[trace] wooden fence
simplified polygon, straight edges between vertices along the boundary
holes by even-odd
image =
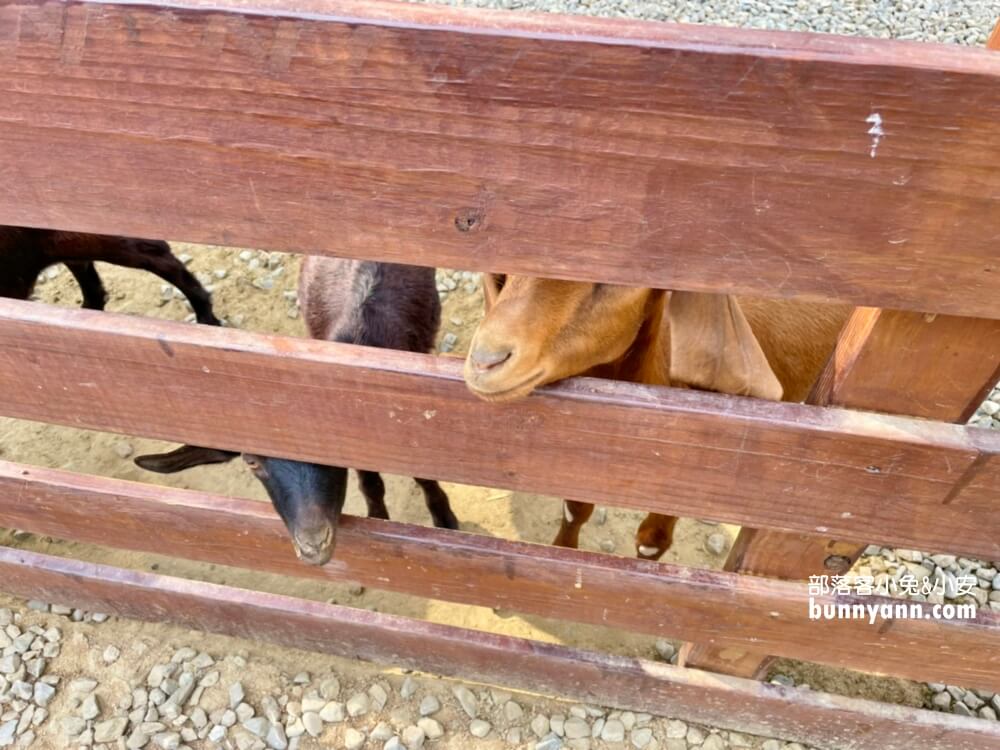
[[[756,682],[773,654],[911,678],[1000,690],[1000,614],[981,608],[975,620],[810,621],[805,577],[845,569],[868,542],[1000,560],[1000,433],[960,426],[1000,376],[1000,57],[984,50],[862,39],[479,11],[356,0],[182,0],[154,3],[0,0],[0,222],[670,288],[846,302],[858,306],[806,405],[577,378],[504,407],[484,404],[467,393],[455,360],[0,300],[0,413],[9,416],[294,458],[550,494],[744,525],[725,570],[715,572],[360,518],[344,518],[333,562],[313,569],[295,560],[280,522],[267,504],[0,462],[0,524],[58,537],[329,581],[351,580],[387,590],[686,639],[681,668],[0,547],[0,589],[197,627],[800,740],[824,748],[1000,748],[1000,724]]]

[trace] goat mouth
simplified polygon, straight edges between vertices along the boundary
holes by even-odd
[[[308,565],[323,566],[331,559],[334,546],[334,532],[332,527],[327,527],[324,531],[321,538],[317,541],[315,535],[309,534],[293,535],[293,545],[297,558]]]
[[[484,389],[467,381],[467,386],[474,395],[486,401],[506,401],[513,400],[527,396],[544,380],[544,370],[539,370],[516,385],[499,390]]]

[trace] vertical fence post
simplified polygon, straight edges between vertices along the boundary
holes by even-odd
[[[857,308],[841,331],[835,349],[808,399],[811,404],[873,409],[890,413],[922,416],[946,421],[963,422],[969,417],[1000,376],[1000,321],[883,310],[875,308]],[[866,546],[808,535],[746,528],[741,530],[724,567],[729,571],[789,580],[806,579],[811,575],[841,574],[847,571]],[[763,677],[772,658],[763,653],[735,648],[718,648],[688,643],[680,651],[679,664],[748,677]]]

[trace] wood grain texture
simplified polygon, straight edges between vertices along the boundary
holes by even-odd
[[[808,400],[815,405],[835,405],[965,423],[1000,377],[1000,322],[994,320],[961,318],[858,307],[844,326],[835,348]],[[788,580],[804,580],[813,575],[843,574],[863,551],[866,545],[827,538],[742,527],[725,565],[725,570]],[[679,663],[746,677],[763,677],[771,660],[757,649],[727,647],[722,649],[686,643],[680,652]],[[984,514],[995,512],[995,504],[980,498],[975,507],[965,504],[966,511]],[[961,482],[947,502],[952,502],[967,489]]]
[[[345,0],[226,2],[179,0],[167,8],[125,3],[1,0],[0,7],[0,152],[0,223],[46,226],[651,286],[783,296],[998,318],[996,241],[1000,223],[1000,62],[982,50],[892,41],[551,16],[535,16]],[[884,136],[870,134],[877,115]]]
[[[890,310],[875,310],[871,327],[858,336],[842,337],[835,350],[834,358],[817,384],[822,391],[813,402],[953,422],[965,422],[972,416],[990,390],[1000,379],[1000,321],[939,315],[930,316]],[[859,313],[847,324],[852,326]]]
[[[848,539],[1000,559],[1000,517],[972,511],[995,501],[1000,483],[1000,466],[985,459],[1000,454],[1000,435],[919,420],[756,400],[719,394],[578,378],[497,410],[466,390],[458,360],[57,307],[0,299],[0,415],[339,465],[541,493],[619,506]]]
[[[863,307],[855,309],[838,337],[837,345],[806,401],[821,406],[835,405],[954,422],[966,422],[1000,378],[1000,324],[997,320],[960,318]],[[725,570],[788,580],[803,580],[812,575],[843,574],[862,553],[865,545],[826,538],[743,527],[726,561]],[[680,650],[679,663],[750,678],[764,676],[772,659],[756,650],[743,648],[720,649],[687,643]],[[969,512],[994,513],[996,505],[982,498],[964,506]],[[1000,21],[986,47],[1000,50]],[[945,502],[955,502],[967,488],[962,482]]]
[[[187,627],[438,674],[481,683],[489,682],[566,699],[636,711],[662,713],[737,731],[776,736],[831,750],[994,750],[1000,747],[1000,725],[993,722],[753,682],[624,657],[602,654],[356,609],[64,559],[0,547],[0,587],[15,594],[145,620],[176,623]]]
[[[0,462],[0,524],[40,534],[142,552],[161,553],[165,550],[190,559],[328,581],[354,580],[367,586],[433,598],[664,636],[701,639],[730,649],[749,641],[774,653],[843,667],[894,674],[929,681],[946,680],[989,689],[1000,689],[1000,614],[984,612],[975,621],[879,620],[874,626],[860,620],[810,621],[806,585],[492,538],[362,518],[343,518],[333,561],[325,567],[306,566],[296,559],[283,526],[268,504]],[[883,603],[879,597],[844,598],[820,597],[822,603]]]

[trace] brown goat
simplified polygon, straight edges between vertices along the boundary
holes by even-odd
[[[222,325],[213,312],[210,294],[172,253],[168,244],[164,241],[7,226],[0,226],[0,264],[4,265],[0,278],[0,297],[28,299],[41,272],[49,266],[64,262],[81,287],[84,308],[102,310],[106,302],[106,292],[94,265],[98,261],[148,271],[177,287],[188,298],[199,324]]]
[[[484,275],[486,314],[474,336],[465,365],[465,379],[471,391],[485,400],[502,401],[525,397],[538,386],[577,374],[658,385],[673,385],[776,400],[803,401],[829,355],[851,308],[776,300],[656,290],[525,277]],[[658,560],[671,544],[676,517],[649,513],[636,535],[638,556]],[[594,511],[591,504],[567,500],[555,545],[577,547],[580,529]]]

